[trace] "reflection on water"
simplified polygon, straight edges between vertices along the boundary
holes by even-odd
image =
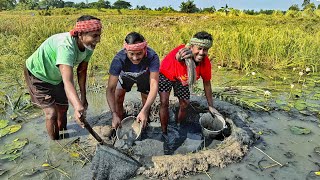
[[[213,71],[213,83],[214,87],[223,86],[223,87],[234,86],[249,86],[257,88],[249,91],[246,88],[244,93],[239,93],[239,97],[247,96],[245,93],[253,95],[262,99],[262,105],[267,100],[272,99],[274,107],[279,106],[283,103],[293,110],[288,112],[284,111],[277,111],[278,108],[270,112],[256,111],[247,110],[249,117],[246,121],[251,129],[257,133],[261,134],[262,141],[255,145],[273,158],[285,165],[282,167],[277,166],[263,169],[258,165],[265,167],[271,166],[274,163],[262,153],[253,148],[240,163],[234,164],[222,169],[217,168],[213,168],[206,174],[199,175],[190,177],[189,179],[207,179],[209,175],[213,179],[306,179],[310,171],[320,170],[317,164],[320,160],[320,155],[313,152],[314,148],[320,146],[319,139],[320,134],[319,127],[319,119],[314,112],[319,109],[320,90],[320,80],[318,76],[312,74],[300,76],[297,71],[271,73],[267,73],[263,71],[256,71],[254,75],[250,72],[246,73],[235,71],[230,71],[223,69],[217,69]],[[90,179],[89,169],[90,165],[83,166],[73,158],[66,152],[54,141],[49,140],[45,127],[43,116],[32,118],[26,114],[22,129],[14,134],[0,138],[1,145],[12,141],[17,138],[22,139],[28,139],[29,143],[23,150],[22,156],[15,161],[11,162],[4,160],[0,160],[0,169],[9,170],[0,179],[69,179],[56,170],[45,171],[41,165],[46,162],[58,167],[69,174],[72,179]],[[89,105],[87,116],[90,118],[97,116],[108,110],[106,103],[105,91],[95,93],[92,92],[87,94]],[[63,145],[77,137],[84,138],[88,135],[87,131],[79,127],[73,120],[73,108],[70,106],[68,114],[68,131],[75,134],[71,138],[59,141]],[[290,131],[289,125],[294,125],[304,127],[309,129],[313,132],[308,135],[293,135]],[[127,101],[131,98],[140,98],[140,96],[134,89],[131,95],[127,96]],[[271,92],[271,97],[266,97],[264,93],[265,89]],[[9,118],[9,113],[2,118]],[[299,99],[307,103],[300,102],[296,103]],[[214,92],[223,90],[217,88]],[[197,88],[202,89],[201,84]],[[136,179],[143,179],[143,177],[139,177]],[[297,111],[297,107],[302,109]]]

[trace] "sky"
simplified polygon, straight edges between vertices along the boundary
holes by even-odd
[[[267,9],[280,10],[288,10],[289,7],[294,4],[298,4],[301,9],[301,5],[303,2],[303,0],[194,0],[195,5],[199,8],[211,7],[213,6],[217,9],[219,9],[227,4],[228,4],[229,7],[242,10],[248,10],[246,9],[254,10],[258,10],[262,9],[267,10]],[[188,0],[126,0],[124,1],[130,2],[133,8],[134,8],[138,5],[140,6],[145,5],[146,7],[154,9],[155,8],[166,6],[170,6],[177,10],[180,10],[179,5],[180,7],[181,2],[185,2]],[[315,3],[316,7],[320,4],[320,0],[311,0],[311,3]],[[71,0],[78,3],[79,2],[86,2],[86,0]],[[88,0],[89,4],[91,2],[95,2],[98,0]],[[108,0],[112,4],[117,0]]]

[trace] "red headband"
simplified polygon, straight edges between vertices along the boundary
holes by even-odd
[[[102,28],[102,24],[101,24],[100,20],[95,19],[91,19],[91,20],[80,21],[76,23],[76,25],[70,32],[70,33],[72,36],[76,36],[78,33],[83,32],[89,32],[99,30]]]
[[[126,50],[133,51],[145,49],[147,47],[147,43],[146,41],[142,41],[144,42],[133,44],[127,44],[125,41],[124,46],[124,47]]]

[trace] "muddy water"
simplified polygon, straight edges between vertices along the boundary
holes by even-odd
[[[279,165],[271,167],[275,162],[271,160],[264,154],[253,146],[249,152],[239,163],[232,164],[224,168],[212,168],[206,173],[201,173],[184,179],[298,179],[296,180],[317,178],[309,171],[319,171],[320,155],[313,152],[315,147],[320,147],[320,137],[319,118],[312,116],[305,116],[295,112],[274,111],[268,112],[259,112],[244,110],[242,115],[250,129],[257,133],[261,134],[260,140],[254,145],[258,148],[284,166]],[[66,172],[71,179],[91,179],[90,168],[90,163],[84,166],[73,158],[56,142],[50,141],[47,135],[44,122],[43,117],[28,120],[23,126],[23,129],[14,134],[0,139],[1,143],[6,143],[18,138],[22,139],[27,138],[30,142],[23,150],[23,155],[14,162],[1,161],[0,168],[9,170],[10,171],[0,177],[0,179],[68,179],[68,177],[63,175],[56,170],[52,170],[46,171],[41,165],[46,162]],[[107,109],[104,92],[88,94],[89,101],[88,118],[96,118]],[[87,131],[80,128],[69,116],[72,116],[72,108],[70,108],[68,118],[68,131],[71,137],[58,142],[63,146],[78,137],[85,139],[88,135]],[[295,135],[290,132],[290,126],[294,125],[304,127],[309,129],[313,132],[308,135]],[[136,93],[130,93],[127,99],[141,97]],[[227,107],[225,102],[216,101],[217,109],[220,106]],[[227,109],[221,109],[222,113],[228,114]],[[140,176],[135,179],[144,179],[144,177]]]

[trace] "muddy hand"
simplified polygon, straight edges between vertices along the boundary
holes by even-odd
[[[121,129],[121,120],[116,113],[113,113],[112,124],[112,128],[117,129],[119,126]]]
[[[83,128],[84,128],[84,123],[82,122],[84,122],[86,117],[84,116],[86,116],[85,111],[82,111],[78,112],[80,111],[75,111],[74,116],[76,120],[77,123]]]
[[[142,128],[144,129],[146,127],[148,118],[145,113],[140,112],[136,119],[137,122],[142,123]]]
[[[209,105],[209,109],[210,113],[215,114],[213,115],[221,116],[222,118],[222,116],[214,107],[210,106]]]
[[[192,51],[188,48],[184,48],[180,49],[176,55],[176,59],[179,61],[182,61],[189,58],[192,58],[193,54],[192,56]]]

